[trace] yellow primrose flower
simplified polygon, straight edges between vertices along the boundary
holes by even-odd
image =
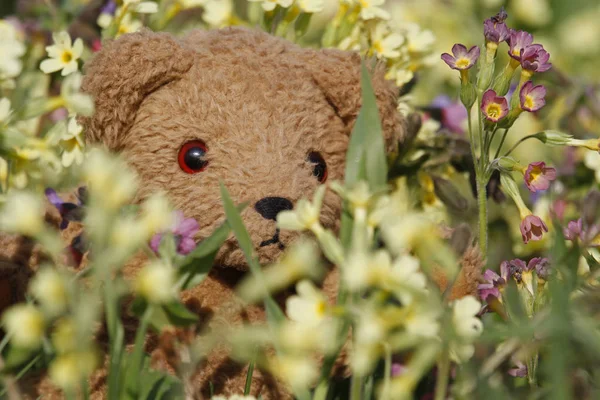
[[[312,203],[305,199],[299,200],[294,210],[284,211],[280,212],[277,216],[277,225],[279,229],[294,230],[313,230],[316,226],[320,226],[320,212],[326,187],[322,184],[316,191]]]
[[[65,310],[68,304],[68,291],[67,284],[63,276],[54,269],[49,267],[45,267],[38,271],[32,281],[30,286],[30,290],[33,295],[41,304],[43,309],[47,311],[52,315],[56,315]]]
[[[123,0],[123,4],[127,9],[137,13],[150,14],[158,12],[158,4],[152,1],[128,0]]]
[[[48,371],[51,380],[59,387],[66,390],[73,390],[80,386],[82,380],[88,377],[96,368],[98,361],[97,354],[92,350],[86,350],[88,351],[73,352],[58,356],[50,365]]]
[[[7,333],[11,338],[11,342],[16,346],[26,348],[36,348],[41,344],[45,329],[45,323],[43,314],[34,306],[30,304],[19,304],[8,309],[3,316],[3,321],[4,327]]]
[[[62,354],[75,351],[79,344],[77,334],[77,326],[73,319],[67,317],[61,319],[56,322],[54,330],[52,334],[52,343],[58,353]]]
[[[323,11],[324,7],[324,0],[298,0],[297,3],[302,12],[309,13],[317,13]]]
[[[0,215],[0,228],[5,231],[15,233],[19,233],[28,236],[37,236],[43,229],[44,207],[40,199],[31,193],[17,191],[11,193],[8,197]]]
[[[432,31],[428,30],[424,30],[418,25],[413,23],[409,23],[404,26],[406,33],[406,37],[407,41],[408,51],[413,54],[425,53],[429,53],[432,51],[436,41],[436,38]]]
[[[62,164],[66,169],[73,164],[79,165],[82,163],[84,155],[83,151],[84,145],[82,137],[83,128],[79,125],[73,116],[68,123],[67,129],[60,138],[60,144],[63,148],[62,159]]]
[[[77,61],[81,56],[83,52],[83,41],[78,37],[73,44],[70,36],[66,31],[57,33],[53,34],[54,45],[46,47],[46,50],[50,58],[43,61],[40,65],[40,69],[47,74],[61,70],[62,70],[61,75],[66,76],[78,70],[78,66]]]
[[[14,87],[14,82],[12,79],[17,77],[21,73],[22,67],[22,62],[19,58],[24,55],[26,50],[25,46],[20,39],[18,32],[14,26],[5,20],[0,20],[0,53],[3,57],[0,57],[0,87],[6,88],[10,88]]]
[[[286,311],[289,318],[304,325],[308,325],[312,326],[317,325],[322,322],[324,318],[328,315],[328,310],[329,306],[325,297],[314,285],[313,283],[307,280],[301,280],[296,286],[297,295],[290,296],[286,301]]]
[[[9,99],[7,98],[1,98],[0,101],[0,127],[3,125],[7,124],[8,121],[11,114],[11,103]]]
[[[142,22],[138,20],[133,18],[133,17],[130,13],[126,13],[120,21],[120,22],[116,36],[117,37],[124,34],[129,33],[135,32],[141,29],[143,26]]]
[[[94,102],[90,95],[83,93],[80,91],[82,80],[82,76],[80,72],[75,72],[64,79],[61,85],[61,97],[64,103],[64,106],[72,113],[85,116],[91,116],[94,111]]]
[[[270,371],[275,375],[290,385],[293,390],[300,390],[305,389],[311,386],[319,376],[319,370],[316,361],[311,358],[304,355],[293,356],[287,355],[278,355],[270,360]]]
[[[175,274],[173,268],[162,261],[156,260],[150,262],[141,270],[136,279],[135,284],[135,292],[149,302],[156,304],[164,304],[176,298],[175,281]]]
[[[123,161],[111,156],[100,150],[96,149],[89,153],[87,160],[83,165],[84,177],[89,182],[90,196],[91,200],[101,207],[108,210],[114,210],[119,208],[131,200],[133,197],[137,188],[137,181],[136,177],[126,166]]]
[[[440,315],[440,309],[435,306],[432,302],[414,302],[406,309],[407,314],[403,323],[407,332],[413,335],[421,337],[430,338],[436,337],[439,333],[440,325],[438,319]]]
[[[376,25],[372,32],[371,40],[372,44],[371,48],[378,58],[384,57],[390,59],[400,57],[401,53],[399,49],[405,43],[405,38],[401,35],[394,32],[390,32],[388,26],[381,22]]]
[[[300,354],[315,351],[322,352],[328,354],[336,350],[336,340],[338,333],[338,326],[335,320],[331,319],[326,319],[317,325],[305,324],[301,322],[291,321],[284,321],[278,327],[278,340],[282,348],[287,351],[299,353]]]
[[[172,225],[173,221],[173,213],[167,198],[162,194],[154,194],[142,204],[142,213],[140,221],[150,235],[162,231]]]
[[[360,6],[360,18],[363,20],[380,19],[387,20],[391,18],[390,13],[379,6],[384,6],[385,0],[351,0],[353,4]]]
[[[233,11],[233,4],[231,0],[211,0],[205,3],[203,12],[202,17],[205,22],[212,27],[222,27],[226,26],[231,25],[234,18]]]
[[[291,6],[293,2],[293,0],[250,0],[248,1],[255,2],[261,2],[262,4],[262,8],[266,11],[273,11],[278,5],[284,8],[287,8]]]

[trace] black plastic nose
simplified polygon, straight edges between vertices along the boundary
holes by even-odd
[[[279,212],[286,210],[293,210],[293,205],[291,201],[285,198],[279,197],[266,197],[255,203],[254,207],[257,212],[266,219],[275,220]]]

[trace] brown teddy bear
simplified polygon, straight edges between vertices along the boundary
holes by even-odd
[[[362,60],[358,54],[343,51],[306,49],[262,32],[241,28],[227,28],[213,31],[192,31],[180,41],[168,33],[154,33],[147,30],[125,35],[107,44],[87,65],[83,89],[95,98],[96,111],[93,117],[81,118],[89,144],[99,143],[111,150],[123,154],[142,182],[136,198],[140,200],[157,191],[166,191],[174,207],[200,223],[199,242],[224,220],[218,181],[223,181],[235,202],[249,204],[242,214],[261,264],[275,261],[296,234],[277,230],[275,220],[279,211],[292,209],[301,197],[311,198],[318,186],[328,180],[342,180],[349,137],[361,105],[360,69]],[[236,297],[234,287],[247,270],[247,263],[232,235],[220,251],[209,277],[198,286],[182,294],[189,308],[202,315],[207,327],[265,320],[264,310],[259,306],[244,306]],[[229,360],[226,348],[212,352],[194,378],[196,392],[206,396],[211,383],[216,394],[240,394],[243,390],[248,367]],[[397,111],[398,88],[384,79],[385,69],[379,64],[371,73],[387,148],[391,151],[405,135],[406,123]],[[0,254],[4,260],[34,266],[40,254],[24,239],[0,236]],[[290,394],[267,373],[255,370],[251,393],[267,399],[286,398]],[[342,204],[334,194],[325,195],[321,218],[323,225],[335,229]],[[452,294],[457,297],[474,291],[476,283],[472,276],[481,266],[474,260]],[[333,269],[324,281],[324,290],[332,299],[337,290],[337,274]],[[126,275],[134,276],[146,259],[141,255],[127,265]],[[168,365],[164,347],[152,349],[156,365]],[[98,387],[97,398],[102,398],[102,378],[91,387]],[[51,390],[45,382],[39,390],[47,395]],[[65,234],[72,236],[78,233],[69,228]],[[48,217],[56,222],[56,212]]]

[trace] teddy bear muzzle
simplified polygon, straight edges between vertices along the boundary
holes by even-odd
[[[293,209],[293,203],[288,199],[281,197],[265,197],[255,203],[254,208],[262,217],[268,220],[276,221],[277,215],[282,211]],[[280,232],[279,228],[275,228],[275,232],[272,238],[264,240],[260,243],[259,247],[264,247],[277,244],[282,251],[286,246],[280,241]]]

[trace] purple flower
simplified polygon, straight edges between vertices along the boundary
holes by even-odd
[[[480,52],[479,47],[475,46],[471,47],[467,52],[467,48],[461,44],[455,44],[452,48],[453,55],[446,53],[442,54],[441,58],[445,63],[453,69],[458,70],[467,70],[471,68],[479,58]]]
[[[483,275],[484,282],[478,285],[478,290],[480,298],[484,301],[487,301],[491,296],[492,300],[495,298],[499,300],[501,295],[499,288],[506,284],[506,279],[495,272],[489,269],[488,268]]]
[[[556,169],[551,167],[546,167],[545,162],[540,161],[536,162],[530,163],[524,172],[524,180],[527,187],[530,191],[534,193],[538,191],[542,191],[548,189],[550,185],[550,182],[556,179]]]
[[[497,96],[496,92],[492,89],[488,89],[483,95],[482,100],[481,109],[486,119],[492,122],[497,122],[506,116],[508,112],[508,103],[505,97]]]
[[[175,238],[177,249],[177,253],[183,255],[187,255],[197,246],[193,236],[199,231],[199,224],[194,218],[185,218],[182,211],[175,211],[175,220],[171,230]],[[160,244],[164,235],[163,233],[158,233],[151,238],[150,245],[151,249],[158,254]]]
[[[468,116],[466,109],[460,102],[454,102],[447,96],[441,95],[432,100],[434,101],[430,105],[441,113],[440,119],[443,127],[455,133],[464,133],[464,123]]]
[[[581,237],[583,230],[583,221],[581,217],[577,220],[571,221],[567,224],[567,228],[564,229],[563,232],[564,235],[567,240],[574,241]]]
[[[548,62],[550,56],[548,52],[544,49],[542,45],[538,44],[534,44],[525,48],[521,50],[520,59],[521,65],[523,69],[528,71],[535,72],[544,72],[548,70],[552,67],[552,64]]]
[[[104,14],[114,15],[117,7],[116,3],[114,0],[110,0],[101,8],[100,12]]]
[[[529,214],[523,218],[520,225],[520,229],[524,243],[527,244],[530,240],[536,241],[541,240],[544,232],[548,232],[548,228],[542,219],[532,214]]]
[[[526,31],[522,31],[510,30],[510,35],[508,41],[509,46],[509,50],[508,54],[514,59],[520,62],[523,51],[527,48],[532,45],[533,41],[533,36]]]
[[[497,44],[504,41],[508,40],[510,34],[509,30],[504,22],[507,17],[507,13],[502,9],[499,13],[492,17],[488,19],[484,22],[484,35],[487,42],[492,42]]]
[[[520,105],[523,110],[531,112],[535,112],[541,109],[545,104],[546,88],[542,85],[533,86],[533,84],[531,81],[527,81],[521,88],[520,93]]]
[[[519,361],[512,361],[515,363],[515,367],[512,368],[508,370],[508,374],[514,377],[523,377],[527,376],[527,366],[523,363]]]
[[[78,199],[77,204],[63,201],[54,189],[49,188],[45,189],[45,194],[49,202],[58,210],[61,217],[60,229],[62,230],[66,229],[70,221],[81,221],[83,217],[83,205],[85,198],[85,188],[78,188]]]
[[[399,363],[393,363],[391,366],[391,375],[392,377],[396,377],[401,375],[406,372],[407,368],[403,364]]]
[[[531,271],[535,270],[535,271],[539,278],[544,279],[542,280],[547,280],[549,273],[550,263],[548,258],[539,257],[535,257],[528,262],[527,269]]]

